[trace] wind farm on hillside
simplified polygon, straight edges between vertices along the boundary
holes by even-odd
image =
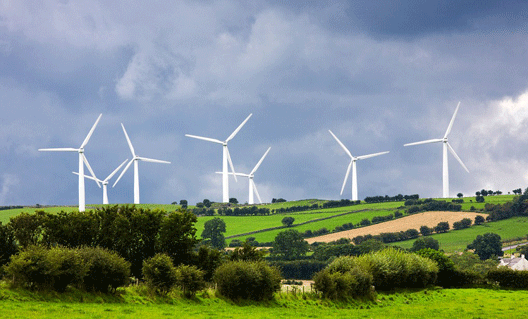
[[[234,138],[250,118],[254,114],[249,114],[241,124],[223,141],[217,139],[195,135],[185,134],[186,137],[207,141],[222,145],[222,172],[215,172],[222,175],[222,202],[229,203],[230,198],[229,193],[229,176],[233,176],[234,180],[238,182],[237,176],[247,177],[249,190],[248,201],[249,204],[254,204],[254,193],[261,204],[263,202],[253,179],[255,173],[262,163],[271,148],[270,146],[249,174],[245,174],[236,172],[228,147],[228,142]],[[115,169],[105,180],[101,180],[96,177],[84,153],[84,149],[101,118],[102,113],[97,119],[79,149],[67,148],[39,149],[39,151],[74,151],[79,153],[79,171],[73,173],[79,175],[79,211],[85,211],[85,193],[84,179],[88,178],[95,181],[99,187],[103,182],[103,204],[108,204],[107,185],[109,180],[117,173],[124,163]],[[404,146],[408,146],[441,142],[443,143],[443,190],[442,194],[444,198],[449,198],[449,183],[448,160],[447,154],[448,149],[469,174],[469,171],[448,142],[448,136],[450,133],[460,106],[460,101],[457,106],[446,131],[443,138],[439,139],[433,139],[417,142],[405,144]],[[327,130],[349,157],[350,161],[346,171],[340,194],[342,195],[346,185],[349,176],[352,170],[351,178],[352,182],[351,200],[358,201],[358,184],[356,163],[357,161],[388,154],[389,151],[374,153],[366,155],[353,156],[349,150],[331,130]],[[134,193],[134,204],[140,204],[139,177],[139,161],[158,163],[170,164],[169,161],[147,158],[136,155],[133,145],[123,124],[121,122],[121,127],[132,155],[132,158],[121,172],[112,187],[116,186],[130,166],[134,163],[134,183],[133,187]],[[91,175],[84,175],[84,165],[86,165]],[[231,170],[229,173],[228,165]]]

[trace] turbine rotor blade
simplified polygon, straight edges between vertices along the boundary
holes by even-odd
[[[246,177],[250,177],[250,175],[248,174],[240,173],[236,173],[228,172],[228,175],[233,175]],[[214,172],[217,174],[223,174],[223,172]]]
[[[128,143],[130,149],[132,154],[135,157],[136,156],[135,153],[133,146],[125,129],[124,125],[121,123],[122,128]]]
[[[255,184],[253,180],[250,180],[250,182],[251,182],[256,195],[257,195],[257,199],[258,198],[260,203],[262,204],[262,201],[259,194]]]
[[[96,179],[96,182],[100,189],[101,187],[98,180],[93,171],[86,157],[83,152],[82,157],[83,161],[87,167],[93,178]]]
[[[446,138],[450,132],[454,122],[456,116],[460,105],[460,102],[459,102],[453,115],[448,127],[444,136],[444,138]]]
[[[139,160],[147,162],[162,163],[166,164],[170,164],[172,163],[167,161],[154,159],[142,157],[135,157]]]
[[[93,176],[85,175],[84,176],[84,177],[95,181],[104,182],[100,180],[92,177]],[[77,172],[71,172],[74,174],[79,175],[79,173]]]
[[[359,156],[355,159],[360,160],[365,159],[377,156],[382,155],[389,153],[389,151],[384,151],[386,152],[381,152],[367,155]]]
[[[346,173],[342,187],[340,195],[342,195],[345,187],[346,185],[347,180],[350,173],[350,171],[352,166],[353,160],[351,160]]]
[[[441,139],[432,139],[428,140],[417,142],[410,143],[404,144],[404,146],[408,146],[424,144],[440,142],[442,142],[445,140]]]
[[[71,148],[41,148],[43,149],[38,149],[38,151],[60,151],[75,152],[79,152],[79,149]]]
[[[252,112],[237,128],[226,140],[225,142],[227,142],[231,140],[231,139],[235,137],[235,136],[245,124],[249,119],[252,115]]]
[[[335,135],[330,129],[329,131],[330,133],[335,139],[339,144],[345,151],[349,156],[351,158],[353,158],[352,154],[350,152],[346,147]]]
[[[92,127],[85,139],[81,145],[80,148],[84,148],[84,147],[88,142],[92,135],[99,121],[102,116],[102,114],[100,114],[97,119],[95,123]]]
[[[448,147],[448,148],[452,154],[458,161],[467,172],[469,173],[469,170],[467,168],[455,152],[454,150],[449,143],[446,143]]]
[[[257,164],[250,173],[250,175],[255,173],[263,161],[264,159],[267,155],[271,148],[270,146],[262,157]]]
[[[237,179],[236,175],[232,161],[229,151],[226,145],[227,157],[228,161],[231,168],[231,170],[233,174],[235,181],[238,182]]]
[[[198,136],[187,134],[185,134],[185,136],[197,139],[203,140],[220,144],[224,144],[225,143],[217,139],[210,138]]]
[[[112,187],[116,187],[115,186],[121,178],[131,165],[134,161],[134,159],[133,159],[131,160],[130,160],[126,167],[123,170],[116,181],[113,185]]]
[[[111,179],[117,172],[128,160],[127,158],[123,163],[118,166],[108,177],[104,180],[105,182]]]

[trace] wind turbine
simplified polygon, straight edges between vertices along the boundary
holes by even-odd
[[[341,141],[337,138],[331,130],[329,130],[330,133],[344,150],[345,150],[346,154],[351,158],[350,163],[348,167],[340,194],[342,195],[344,189],[351,169],[352,167],[352,200],[358,200],[357,180],[356,161],[365,159],[389,153],[389,151],[382,152],[366,155],[354,157]]]
[[[120,166],[119,166],[107,177],[103,180],[101,180],[95,177],[85,175],[86,178],[91,179],[97,182],[99,188],[101,188],[99,184],[100,182],[103,186],[103,204],[109,204],[107,192],[107,188],[108,182],[117,172],[128,160],[127,158]],[[79,173],[75,172],[71,172],[74,174],[79,175]]]
[[[103,114],[100,114],[95,123],[92,127],[85,139],[81,145],[78,149],[74,148],[52,148],[38,149],[38,151],[59,151],[74,152],[78,152],[79,156],[79,160],[78,164],[79,170],[78,186],[79,194],[79,211],[81,212],[85,211],[85,199],[84,168],[85,163],[87,167],[92,176],[95,177],[95,175],[86,158],[84,154],[84,148],[88,142]],[[95,182],[100,186],[98,181]]]
[[[229,195],[228,172],[228,161],[230,166],[236,182],[237,180],[234,168],[229,152],[227,145],[228,142],[235,137],[235,136],[249,119],[252,115],[251,113],[237,128],[225,141],[221,141],[217,139],[210,138],[198,136],[187,134],[185,136],[198,139],[216,143],[223,145],[223,158],[222,173],[223,195],[223,202],[228,204],[229,200]]]
[[[248,204],[254,204],[254,196],[253,189],[256,194],[258,198],[260,203],[262,204],[262,201],[260,197],[257,189],[253,179],[254,179],[254,174],[257,170],[267,155],[271,148],[270,146],[265,153],[253,169],[249,174],[239,173],[230,173],[230,174],[238,176],[243,176],[248,178],[249,182],[249,197]],[[222,172],[215,172],[218,174],[222,174]]]
[[[112,187],[116,187],[115,186],[124,174],[128,169],[133,162],[134,164],[134,204],[139,204],[140,202],[139,183],[138,162],[141,161],[159,163],[170,164],[170,162],[161,160],[153,159],[142,157],[136,155],[132,144],[127,133],[123,124],[121,123],[122,128],[126,138],[133,157],[121,173],[116,181]]]
[[[460,105],[460,102],[459,102],[454,113],[447,129],[443,138],[439,139],[433,139],[417,142],[412,143],[404,144],[404,146],[410,146],[415,145],[432,143],[443,142],[443,198],[449,198],[449,184],[448,161],[448,157],[447,150],[449,150],[467,172],[469,173],[469,171],[448,142],[448,136],[450,132],[452,127]]]

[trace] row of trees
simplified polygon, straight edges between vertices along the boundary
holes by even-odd
[[[407,195],[397,194],[399,195],[391,196],[386,195],[384,196],[377,196],[367,197],[363,200],[367,203],[376,203],[387,202],[402,201],[412,199],[419,199],[419,195],[417,194],[411,195]]]

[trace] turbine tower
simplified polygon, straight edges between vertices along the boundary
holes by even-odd
[[[85,175],[86,178],[91,179],[97,182],[99,188],[101,188],[99,184],[100,182],[103,186],[103,204],[109,204],[107,192],[107,188],[108,182],[117,172],[128,160],[127,158],[120,166],[119,166],[107,177],[103,180],[101,180],[95,177]],[[74,174],[79,175],[79,173],[75,172],[71,172]]]
[[[254,204],[254,195],[253,191],[254,191],[258,198],[260,203],[262,204],[262,201],[260,197],[257,189],[253,179],[254,179],[254,174],[257,170],[267,155],[271,148],[270,146],[265,153],[253,169],[249,174],[239,173],[229,173],[232,175],[247,177],[249,181],[249,197],[248,204]],[[222,172],[215,172],[218,174],[222,174]]]
[[[447,152],[449,148],[449,150],[467,172],[469,173],[469,171],[448,142],[448,136],[450,132],[452,127],[460,105],[460,102],[459,102],[454,113],[447,129],[443,138],[439,139],[433,139],[417,142],[412,143],[404,144],[404,146],[409,146],[423,144],[442,142],[443,144],[443,198],[449,198],[449,184],[448,161],[448,156]]]
[[[124,174],[128,169],[133,162],[134,164],[134,204],[139,204],[140,202],[139,183],[138,162],[141,161],[159,163],[170,164],[170,162],[161,160],[153,159],[142,157],[136,155],[132,144],[127,133],[123,124],[121,123],[122,128],[126,138],[133,157],[129,162],[125,168],[121,173],[116,181],[112,187],[116,187],[115,186]]]
[[[92,127],[85,139],[81,145],[78,149],[74,148],[50,148],[38,149],[38,151],[57,151],[78,152],[78,156],[79,158],[78,162],[79,172],[78,184],[79,198],[79,211],[81,212],[85,211],[85,195],[84,172],[84,163],[87,167],[92,176],[95,177],[95,175],[86,158],[84,154],[84,148],[88,142],[103,114],[100,114],[95,123]],[[100,186],[98,181],[95,182]]]
[[[352,167],[352,200],[358,200],[357,180],[356,161],[365,159],[389,153],[389,151],[382,152],[366,155],[354,157],[341,141],[337,138],[331,130],[329,130],[330,133],[344,150],[351,159],[349,164],[347,170],[340,194],[342,195],[349,175],[351,169]]]
[[[203,140],[223,145],[223,147],[222,183],[223,187],[223,202],[228,204],[229,200],[228,163],[230,164],[231,170],[234,175],[235,181],[237,181],[236,175],[227,145],[228,142],[235,137],[235,136],[249,119],[252,115],[251,113],[237,128],[225,141],[221,141],[217,139],[210,138],[198,136],[187,134],[185,136],[189,137]]]

